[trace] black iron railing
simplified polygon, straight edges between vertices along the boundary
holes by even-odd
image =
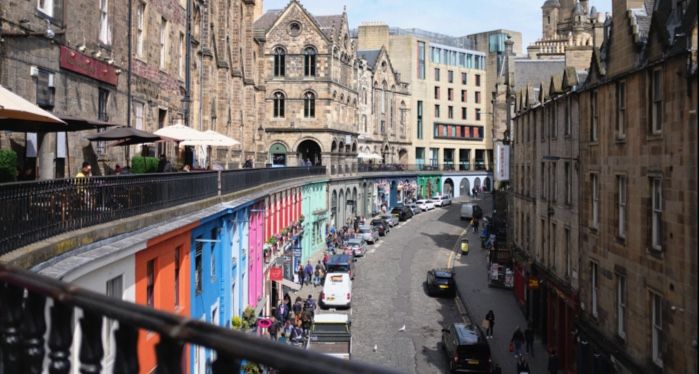
[[[65,232],[140,214],[254,187],[268,182],[324,174],[325,167],[299,167],[295,168],[272,168],[183,173],[167,173],[64,179],[0,184],[0,256],[12,250]]]
[[[435,164],[434,165],[428,164],[372,164],[362,163],[358,165],[358,172],[376,172],[399,171],[458,171],[473,171],[468,163],[454,164],[455,163]],[[485,170],[484,163],[482,167],[478,167],[474,170]]]
[[[157,373],[180,373],[185,344],[203,347],[215,351],[215,359],[210,368],[213,373],[239,373],[242,360],[253,362],[282,373],[364,373],[391,374],[397,371],[339,359],[198,321],[185,318],[78,288],[69,284],[31,272],[0,264],[0,374],[28,373],[69,373],[71,367],[81,367],[81,373],[101,373],[104,350],[102,343],[105,331],[102,327],[105,318],[118,322],[118,328],[113,332],[116,344],[113,373],[128,374],[140,372],[137,350],[139,330],[147,330],[160,336],[160,342],[156,345]],[[80,323],[81,340],[78,349],[80,362],[72,362],[73,336],[73,313],[79,307],[83,313]],[[48,298],[52,300],[49,314],[45,313]],[[48,345],[43,339],[48,328]]]

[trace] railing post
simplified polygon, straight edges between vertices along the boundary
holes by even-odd
[[[129,374],[139,372],[139,366],[137,354],[138,331],[131,326],[121,322],[119,322],[119,326],[115,333],[116,355],[113,370],[113,374]]]
[[[156,374],[181,374],[181,361],[182,349],[183,347],[181,343],[171,339],[167,336],[161,335],[160,340],[156,347],[157,365]]]
[[[101,371],[101,361],[104,353],[103,350],[101,335],[102,331],[102,317],[93,313],[85,310],[80,322],[82,337],[79,357],[81,362],[80,369],[81,374],[99,374]]]
[[[49,335],[49,346],[50,350],[49,357],[50,358],[49,369],[49,374],[65,374],[69,373],[71,365],[70,358],[70,350],[72,342],[72,320],[73,312],[72,307],[66,305],[55,299],[51,310],[51,327]]]
[[[0,285],[0,305],[4,305],[0,310],[0,318],[2,337],[0,348],[2,353],[3,369],[5,373],[20,373],[20,360],[21,338],[19,329],[22,313],[22,307],[23,289],[3,282]]]
[[[220,171],[217,171],[217,196],[220,197],[222,192],[222,171],[218,170]]]
[[[45,311],[45,306],[46,300],[45,296],[30,292],[26,301],[21,330],[22,339],[24,342],[22,373],[39,374],[42,372],[45,351],[44,344],[44,334],[46,330]]]
[[[240,360],[221,353],[217,351],[217,357],[212,366],[213,374],[218,374],[239,373],[241,365]]]

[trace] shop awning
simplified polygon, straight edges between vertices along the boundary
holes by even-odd
[[[2,86],[0,86],[0,130],[20,132],[57,132],[66,131],[67,124],[56,116],[23,98]]]
[[[282,285],[294,291],[297,291],[301,289],[301,286],[298,284],[292,281],[285,278],[283,278],[281,282]]]

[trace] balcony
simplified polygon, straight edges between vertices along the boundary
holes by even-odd
[[[166,173],[66,179],[0,184],[0,199],[3,203],[3,208],[0,212],[0,256],[14,249],[66,232],[151,212],[162,209],[241,191],[271,182],[325,174],[325,167],[312,167],[269,168],[183,173]]]
[[[0,347],[0,373],[40,373],[47,370],[53,373],[68,373],[71,367],[80,367],[82,373],[101,373],[104,353],[103,340],[111,339],[102,325],[106,318],[118,322],[118,328],[112,332],[116,343],[113,373],[139,373],[138,347],[139,331],[145,330],[160,337],[156,347],[157,373],[181,373],[182,356],[190,353],[183,348],[187,345],[203,347],[214,351],[216,359],[210,366],[213,373],[240,373],[242,361],[251,362],[286,373],[363,373],[390,374],[399,372],[354,361],[349,361],[275,342],[249,334],[185,318],[78,288],[39,274],[0,264],[0,303],[3,317],[0,321],[0,328],[3,333],[3,341]],[[84,311],[80,322],[80,346],[73,348],[79,351],[79,362],[71,362],[73,341],[73,315],[77,307]],[[51,298],[50,313],[45,313],[46,303]],[[48,342],[43,341],[48,328]]]

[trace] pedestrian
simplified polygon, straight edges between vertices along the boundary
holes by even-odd
[[[549,374],[557,374],[559,370],[560,363],[559,362],[559,358],[555,349],[552,349],[549,356],[548,363],[548,370]]]
[[[288,305],[284,302],[283,302],[279,304],[279,305],[276,309],[276,319],[281,322],[283,323],[284,322],[288,319],[289,309]]]
[[[316,285],[320,285],[323,274],[324,276],[325,268],[322,262],[319,260],[315,268]]]
[[[327,251],[324,254],[322,261],[324,269],[327,267],[327,263],[329,260],[329,255]]]
[[[243,168],[251,168],[253,167],[253,163],[251,158],[249,156],[244,163],[243,166]]]
[[[533,358],[534,354],[533,344],[534,338],[534,332],[530,325],[528,325],[524,332],[525,339],[526,345],[526,352],[532,356]]]
[[[316,308],[316,304],[314,298],[313,300],[312,295],[309,294],[303,305],[304,311],[310,312],[312,316],[313,315]]]
[[[474,232],[476,232],[477,233],[479,229],[479,220],[477,219],[475,219],[474,226]]]
[[[488,324],[488,328],[486,331],[487,338],[493,339],[494,324],[495,322],[494,312],[491,310],[489,310],[485,317],[485,319],[489,322]]]
[[[286,330],[282,330],[281,334],[278,340],[276,341],[283,344],[287,344],[286,334]]]
[[[518,361],[517,364],[517,373],[520,374],[530,374],[530,370],[529,365],[527,360],[524,356],[520,356]]]
[[[76,174],[75,178],[84,178],[92,176],[92,172],[91,171],[92,169],[90,163],[85,161],[84,163],[83,161],[80,171]]]
[[[524,335],[519,326],[518,325],[513,334],[511,341],[510,340],[511,347],[510,351],[514,350],[515,356],[515,357],[519,357],[522,356],[522,346],[524,343]]]
[[[271,340],[276,341],[277,339],[278,330],[279,326],[279,322],[277,320],[273,315],[271,318],[271,323],[267,330],[270,336]]]
[[[311,260],[308,260],[304,270],[305,271],[306,281],[309,284],[311,284],[314,270],[314,268],[310,261]]]
[[[297,297],[293,306],[292,309],[294,313],[294,319],[293,323],[295,324],[301,320],[301,314],[303,310],[303,302],[301,298],[302,297]]]
[[[298,279],[301,286],[302,288],[304,285],[305,273],[303,267],[300,263],[299,266],[297,270]]]

